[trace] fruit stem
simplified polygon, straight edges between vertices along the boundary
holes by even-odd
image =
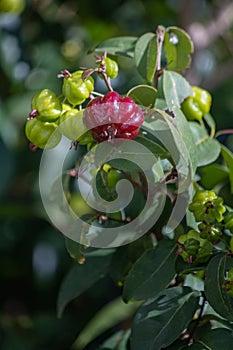
[[[224,129],[226,130],[222,130],[218,131],[215,135],[215,138],[219,137],[217,136],[233,134],[233,129]]]
[[[101,73],[104,79],[106,85],[109,90],[109,91],[113,91],[113,89],[110,82],[110,78],[108,77],[106,73],[103,72]]]
[[[164,42],[165,31],[164,27],[159,25],[156,30],[157,38],[157,58],[156,71],[154,77],[154,85],[157,90],[158,86],[159,80],[162,74],[163,70],[161,67],[162,53],[163,42]]]

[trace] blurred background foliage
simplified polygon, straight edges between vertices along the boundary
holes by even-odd
[[[24,124],[30,109],[30,102],[34,92],[47,87],[59,93],[61,82],[55,77],[62,69],[75,70],[81,66],[91,66],[95,59],[87,52],[103,40],[113,36],[128,35],[138,36],[147,31],[154,31],[158,24],[180,26],[190,33],[194,41],[195,51],[191,68],[185,73],[191,84],[197,84],[208,89],[213,95],[212,113],[217,123],[217,129],[233,128],[233,5],[232,0],[176,0],[157,1],[153,0],[87,0],[83,1],[69,0],[0,0],[0,159],[1,169],[0,194],[0,350],[26,350],[69,349],[72,343],[83,326],[101,306],[119,292],[109,279],[102,280],[101,285],[92,288],[68,308],[61,320],[56,318],[56,301],[58,288],[64,275],[73,263],[67,253],[62,235],[53,228],[48,221],[41,205],[38,187],[38,174],[41,152],[30,152],[24,133]],[[125,93],[130,88],[141,81],[128,59],[119,60],[121,73],[114,83],[114,87],[121,93]],[[233,141],[230,136],[226,141],[229,148],[233,149]],[[97,89],[101,91],[104,87],[99,80]],[[87,349],[96,349],[94,344]]]

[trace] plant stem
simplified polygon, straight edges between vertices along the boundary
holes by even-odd
[[[215,135],[215,139],[216,138],[219,136],[224,135],[228,135],[233,134],[233,129],[224,129],[226,130],[222,130],[218,131]]]
[[[201,304],[199,313],[191,332],[190,332],[188,340],[190,344],[192,342],[193,336],[201,320],[205,305],[206,301],[206,297],[205,297],[204,293],[202,293],[202,297],[203,299]]]
[[[156,70],[154,78],[154,84],[155,88],[158,88],[159,79],[160,79],[162,71],[161,66],[162,53],[163,41],[164,43],[165,30],[163,26],[158,26],[156,30],[157,38],[157,63]]]

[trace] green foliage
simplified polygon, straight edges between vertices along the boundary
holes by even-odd
[[[146,33],[139,38],[136,43],[135,46],[134,58],[136,66],[139,72],[145,80],[150,84],[153,80],[156,69],[157,59],[157,42],[156,35],[153,33]]]
[[[193,316],[198,305],[199,294],[187,287],[173,287],[162,292],[154,299],[148,301],[140,307],[134,321],[132,332],[132,349],[134,350],[141,349],[146,346],[146,348],[154,350],[166,347],[172,343],[188,325]]]
[[[117,36],[101,41],[96,20],[95,27],[98,44],[86,43],[89,39],[76,25],[63,36],[68,37],[75,31],[75,40],[63,43],[61,59],[59,48],[55,42],[42,40],[36,51],[30,50],[34,66],[41,68],[28,77],[29,93],[13,97],[10,104],[18,105],[8,113],[25,115],[34,92],[32,110],[26,124],[26,136],[33,145],[41,149],[54,148],[60,141],[61,133],[71,141],[70,160],[63,164],[65,177],[56,174],[53,179],[61,179],[61,186],[65,192],[56,215],[68,213],[71,207],[74,227],[72,232],[59,247],[59,264],[64,278],[58,294],[57,308],[58,322],[49,317],[31,319],[18,317],[12,328],[13,338],[2,344],[5,350],[18,349],[52,348],[48,339],[54,338],[55,349],[60,347],[67,331],[72,333],[66,342],[73,350],[92,349],[105,350],[178,349],[215,350],[232,348],[232,293],[233,289],[232,276],[232,199],[225,200],[224,186],[233,193],[233,154],[216,129],[215,119],[209,112],[211,99],[207,109],[202,109],[201,118],[189,118],[182,107],[192,95],[192,87],[183,74],[190,65],[193,46],[190,36],[183,30],[175,26],[163,27],[159,26],[156,31],[142,34],[133,32],[131,36]],[[117,119],[110,121],[107,129],[88,130],[85,117],[90,101],[103,101],[107,90],[119,90],[123,102]],[[136,142],[127,148],[128,158],[106,159],[102,152],[95,158],[95,150],[109,131],[105,147],[110,149],[118,131],[129,128],[123,135]],[[87,185],[86,202],[93,193],[97,201],[105,200],[103,208],[91,208],[77,192]],[[34,210],[44,221],[45,214],[41,209],[24,207],[17,207],[14,215],[25,219]],[[31,328],[38,345],[29,340],[26,345],[15,330],[20,325],[26,334]],[[100,119],[106,116],[111,119],[118,108],[116,100],[112,100],[102,114],[97,114]],[[83,161],[88,172],[85,185],[76,182]],[[4,140],[10,143],[6,129],[14,130],[16,123],[3,122],[4,126],[1,130]],[[58,21],[59,15],[51,17],[52,7],[47,14],[37,4],[34,11],[41,11],[42,22],[49,18]],[[52,207],[59,196],[59,180],[54,180],[55,186],[49,196],[53,197]],[[6,224],[1,240],[9,252],[9,228]],[[135,126],[137,119],[130,108],[136,108],[134,102],[141,107],[135,111],[143,113],[143,119]],[[95,63],[92,56],[83,58],[81,52],[95,46],[91,53],[97,54]],[[14,253],[18,260],[11,273],[20,273],[22,266],[17,254],[18,246]],[[0,326],[9,327],[11,320],[6,313],[0,320]],[[152,222],[141,237],[141,229],[148,220],[157,216],[162,216]],[[118,201],[127,205],[108,212],[108,207]],[[23,184],[36,177],[34,164]],[[59,70],[64,78],[63,87],[54,79]],[[114,31],[114,25],[109,23],[109,33],[102,27],[104,39]],[[74,225],[81,209],[83,224],[81,228]],[[38,228],[29,224],[30,236],[38,236]],[[58,130],[55,142],[51,143],[50,135],[54,129]],[[59,147],[54,150],[53,166],[60,154]],[[106,245],[100,250],[97,242],[104,236]],[[21,93],[23,88],[18,81],[12,89]],[[0,207],[0,215],[7,215],[8,205]],[[3,179],[11,176],[12,169],[6,169]],[[9,265],[6,257],[1,260],[7,271]],[[1,114],[10,107],[0,105]],[[137,226],[129,226],[139,215]],[[12,74],[10,69],[3,68],[6,76]],[[30,34],[32,38],[41,26],[37,22],[38,28]],[[207,200],[197,196],[205,191]],[[136,148],[135,143],[143,147],[139,153]],[[49,98],[45,100],[43,92],[49,92]],[[38,307],[46,308],[43,299]],[[95,182],[96,186],[92,193],[89,189]],[[63,17],[62,26],[66,28],[67,22]],[[147,204],[148,192],[153,194]],[[99,2],[94,9],[102,10]],[[31,255],[26,263],[31,266]],[[79,244],[77,237],[87,245]],[[64,70],[64,66],[77,74]],[[64,258],[64,245],[68,253]],[[11,188],[12,194],[19,185]],[[7,67],[7,62],[3,61],[3,67]],[[93,8],[89,6],[90,17]],[[68,317],[75,314],[75,320]],[[54,241],[50,247],[55,249]],[[17,226],[15,232],[21,231]]]
[[[189,67],[191,60],[191,56],[189,55],[193,53],[193,45],[191,39],[187,33],[183,30],[179,28],[175,27],[168,27],[166,30],[164,44],[165,52],[167,63],[167,68],[170,70],[178,71],[183,71]]]

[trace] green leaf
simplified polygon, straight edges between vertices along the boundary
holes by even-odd
[[[115,299],[106,305],[100,310],[97,313],[85,327],[78,336],[72,347],[72,350],[83,350],[87,344],[88,344],[97,337],[112,327],[130,317],[135,313],[139,306],[139,303],[125,304],[120,297]]]
[[[143,145],[148,149],[157,157],[161,159],[167,159],[171,161],[172,161],[171,156],[168,151],[161,146],[161,145],[156,142],[152,140],[147,137],[142,136],[138,136],[136,141]]]
[[[74,241],[67,237],[65,237],[65,242],[66,248],[70,256],[75,260],[80,263],[84,262],[84,254],[85,250],[87,247],[79,243]]]
[[[198,342],[206,347],[206,349],[211,350],[218,350],[222,349],[227,350],[232,350],[233,340],[233,332],[230,330],[223,328],[217,328],[211,330],[201,338]]]
[[[157,57],[157,39],[155,34],[153,33],[147,33],[138,38],[135,47],[134,57],[136,66],[139,72],[146,81],[150,83],[154,80],[153,79],[156,69]]]
[[[228,149],[225,146],[221,145],[221,153],[224,159],[229,170],[229,177],[231,189],[231,193],[233,193],[233,153]]]
[[[215,139],[211,139],[208,134],[205,128],[195,122],[189,122],[190,126],[195,142],[197,148],[198,160],[197,167],[198,165],[198,167],[207,165],[214,162],[218,157],[220,153],[221,149],[219,142]]]
[[[100,43],[94,50],[97,53],[102,53],[105,51],[109,54],[117,56],[126,56],[132,58],[134,55],[134,50],[137,39],[137,37],[131,36],[127,36],[123,37],[116,37],[109,39],[106,40]]]
[[[180,107],[180,105],[186,97],[190,96],[192,94],[192,90],[191,87],[185,78],[184,78],[179,74],[173,71],[164,71],[163,78],[163,90],[166,102],[169,110],[173,111],[174,107],[176,106]]]
[[[189,121],[188,123],[184,115],[177,105],[175,105],[173,111],[175,115],[175,123],[177,126],[181,135],[185,145],[188,151],[191,163],[192,169],[192,173],[194,176],[197,166],[197,162],[199,155],[195,146],[195,142],[191,131]]]
[[[215,161],[218,157],[220,153],[221,149],[220,145],[218,141],[214,139],[207,139],[197,144],[198,162],[198,167],[206,165],[211,163]]]
[[[136,103],[139,105],[149,107],[154,107],[157,95],[157,91],[154,87],[146,85],[139,85],[137,86],[132,88],[126,95],[134,99],[135,103]]]
[[[187,287],[173,287],[162,292],[154,299],[148,301],[140,307],[134,320],[132,331],[132,350],[140,350],[144,349],[151,350],[157,350],[172,344],[178,337],[181,333],[188,325],[192,319],[195,312],[198,306],[199,298],[199,293],[193,291]]]
[[[155,248],[147,251],[138,259],[126,278],[124,285],[123,294],[123,299],[128,302],[130,300],[139,300],[147,298],[156,296],[160,292],[167,287],[175,275],[175,268],[174,268],[176,257],[175,250],[177,246],[173,241],[167,240],[163,239],[165,240],[160,241]]]
[[[205,287],[205,293],[207,300],[212,308],[221,316],[225,318],[230,321],[233,321],[233,307],[231,303],[230,299],[227,293],[223,287],[225,272],[225,267],[227,258],[225,253],[219,253],[211,259],[208,265],[206,270]]]
[[[122,330],[116,333],[104,342],[101,347],[96,350],[126,350],[127,348],[127,343],[129,339],[131,331],[130,333],[129,329],[128,331],[124,331]]]
[[[211,164],[200,168],[201,178],[201,184],[205,189],[210,190],[212,189],[219,184],[227,180],[229,175],[229,174],[226,168],[221,165],[217,164]]]
[[[129,244],[119,247],[113,255],[110,268],[110,275],[117,284],[122,285],[122,282],[125,278],[132,266],[139,257],[147,250],[153,247],[153,242],[151,236],[145,235],[135,241]]]
[[[60,288],[58,296],[57,305],[57,311],[58,317],[62,317],[61,316],[67,304],[72,300],[88,289],[90,287],[96,282],[101,279],[107,274],[109,267],[111,259],[111,254],[105,256],[97,256],[91,257],[90,255],[83,265],[75,265],[69,272],[63,281]]]
[[[179,72],[185,70],[190,64],[191,59],[190,55],[193,51],[193,44],[191,39],[189,35],[183,30],[174,26],[166,28],[166,31],[164,41],[164,46],[165,54],[167,62],[167,69],[177,71]]]

